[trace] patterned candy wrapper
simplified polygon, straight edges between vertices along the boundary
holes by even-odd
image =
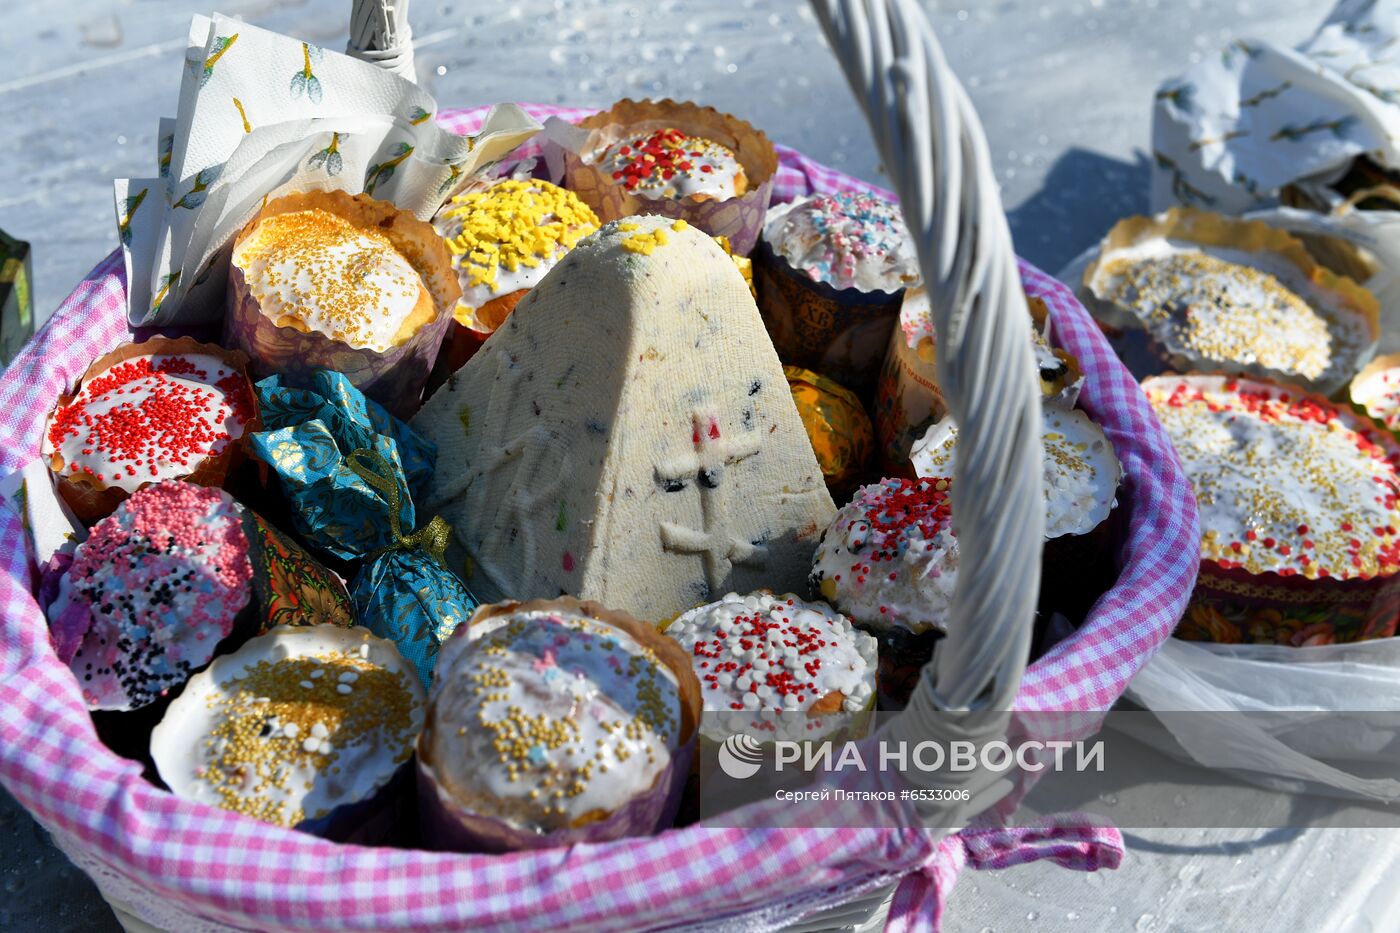
[[[354,624],[354,615],[346,588],[338,576],[315,560],[306,551],[251,510],[245,510],[243,526],[250,545],[249,554],[253,569],[252,583],[255,611],[253,634],[264,634],[279,625],[315,625],[325,623],[348,627]]]
[[[256,384],[268,430],[249,437],[253,453],[272,467],[291,506],[297,529],[311,545],[343,560],[360,560],[349,586],[357,617],[375,634],[391,640],[418,671],[424,686],[428,686],[440,643],[474,610],[477,602],[441,560],[450,528],[438,517],[412,535],[404,532],[417,527],[413,497],[432,475],[437,449],[354,387],[343,374],[322,370],[311,375],[311,389],[289,388],[279,376]]]
[[[873,448],[873,431],[870,420],[856,395],[848,389],[817,373],[794,366],[783,366],[793,399],[806,430],[829,490],[839,500],[843,494],[851,492],[861,479]]]
[[[556,118],[547,122],[546,154],[552,174],[587,203],[603,223],[638,214],[654,214],[681,219],[714,236],[727,236],[736,254],[747,256],[757,241],[770,200],[778,161],[775,149],[764,133],[745,121],[711,108],[674,100],[636,101],[628,99],[582,120],[574,128]],[[642,197],[628,192],[623,185],[586,159],[628,135],[649,133],[661,128],[672,128],[719,143],[734,150],[749,182],[746,193],[729,199],[700,201]]]
[[[875,383],[900,312],[904,290],[893,293],[878,290],[866,291],[854,287],[839,289],[825,282],[815,281],[774,252],[766,241],[760,241],[754,253],[754,273],[760,311],[782,361],[822,373],[859,392]]]
[[[452,311],[461,293],[445,244],[429,224],[419,221],[388,202],[374,200],[365,195],[349,196],[342,192],[310,192],[280,198],[268,204],[240,232],[234,248],[267,216],[315,208],[330,211],[365,227],[381,230],[419,273],[432,298],[437,314],[403,343],[382,352],[369,348],[356,348],[318,332],[280,326],[264,313],[239,265],[230,262],[224,343],[248,353],[256,375],[284,374],[292,382],[302,383],[316,370],[333,370],[344,374],[353,385],[405,418],[419,407],[423,388],[452,318]]]

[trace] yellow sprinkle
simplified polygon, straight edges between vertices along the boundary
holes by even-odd
[[[585,236],[597,230],[599,223],[595,213],[572,192],[543,181],[507,179],[483,190],[456,196],[442,217],[461,227],[445,240],[460,268],[465,270],[469,287],[485,284],[494,288],[501,266],[512,272],[522,267],[533,268],[572,247]]]
[[[657,246],[665,245],[669,242],[669,238],[664,228],[658,228],[649,233],[638,233],[625,239],[622,243],[623,248],[629,251],[649,256]]]

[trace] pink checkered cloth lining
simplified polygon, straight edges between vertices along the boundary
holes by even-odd
[[[747,929],[768,928],[901,879],[890,920],[898,931],[935,928],[960,868],[998,868],[1046,857],[1080,870],[1115,866],[1122,854],[1119,833],[1074,814],[1020,829],[968,829],[945,839],[921,829],[732,829],[702,826],[608,844],[501,856],[442,854],[336,845],[173,797],[143,781],[138,766],[114,755],[97,740],[74,678],[51,650],[44,618],[31,594],[32,558],[19,514],[9,501],[0,508],[0,780],[68,849],[82,853],[86,867],[146,892],[148,902],[234,927],[264,929],[645,929],[688,925],[688,919],[728,920]],[[1016,703],[1021,710],[1105,710],[1176,624],[1193,584],[1199,543],[1194,503],[1178,462],[1140,392],[1069,291],[1036,269],[1021,267],[1026,288],[1048,302],[1061,343],[1077,356],[1088,376],[1081,404],[1107,429],[1125,468],[1120,507],[1129,510],[1129,539],[1120,552],[1123,573],[1077,632],[1029,669]],[[9,474],[36,458],[46,414],[92,360],[130,335],[124,321],[125,269],[115,253],[90,273],[0,378],[0,473]],[[870,187],[781,147],[775,196]],[[485,109],[445,112],[438,119],[460,133],[479,128]],[[533,115],[575,118],[591,111],[528,106]]]

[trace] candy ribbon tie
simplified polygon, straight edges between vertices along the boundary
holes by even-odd
[[[1092,814],[1073,812],[1047,816],[1023,828],[968,829],[945,838],[933,856],[923,865],[906,875],[900,883],[891,904],[885,933],[915,933],[919,931],[937,931],[956,880],[964,867],[980,870],[1004,868],[1048,859],[1066,868],[1083,871],[1118,868],[1125,852],[1121,833]]]
[[[420,548],[442,566],[446,567],[445,552],[449,541],[451,525],[440,516],[434,516],[425,526],[409,535],[403,535],[400,517],[402,498],[394,467],[382,454],[367,448],[358,448],[347,456],[346,463],[364,482],[383,496],[389,506],[388,521],[392,542],[376,550],[366,557],[367,564],[390,550]]]

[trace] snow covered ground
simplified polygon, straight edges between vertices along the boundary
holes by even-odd
[[[954,67],[961,74],[986,125],[1018,250],[1051,272],[1094,241],[1120,216],[1146,209],[1149,106],[1157,83],[1238,36],[1296,42],[1312,31],[1331,3],[1306,0],[966,0],[926,3]],[[798,0],[413,0],[420,79],[445,107],[510,100],[605,105],[622,96],[673,96],[700,100],[745,117],[780,141],[868,180],[881,178],[861,117],[804,4]],[[147,175],[154,164],[156,119],[172,113],[188,16],[213,8],[182,0],[9,0],[0,45],[0,160],[10,182],[0,188],[0,228],[33,243],[38,311],[46,316],[81,276],[115,245],[110,178]],[[1380,872],[1393,864],[1398,834],[1359,830],[1246,832],[1191,830],[1130,833],[1131,852],[1121,871],[1083,877],[1048,865],[964,877],[953,899],[948,928],[954,931],[1168,931],[1272,929],[1351,931],[1394,929],[1394,910],[1377,903]],[[32,820],[0,793],[0,929],[73,931],[115,928],[92,886],[50,847]],[[331,47],[343,44],[350,0],[226,0],[218,10]]]

